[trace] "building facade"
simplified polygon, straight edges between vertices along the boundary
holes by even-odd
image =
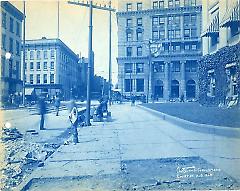
[[[57,94],[61,95],[63,99],[70,99],[72,96],[77,97],[81,91],[82,84],[86,82],[82,76],[82,65],[79,61],[79,56],[77,55],[59,39],[48,39],[44,37],[42,39],[34,40],[26,40],[25,63],[25,73],[26,95],[27,96],[35,91],[38,96],[43,95],[49,98],[51,98]]]
[[[207,1],[203,1],[203,28],[202,32],[203,52],[203,56],[199,63],[200,91],[200,102],[203,104],[227,105],[229,106],[238,104],[239,96],[240,77],[239,74],[240,50],[240,19],[239,0],[209,0]]]
[[[1,65],[0,63],[1,69],[0,75],[1,79],[0,84],[1,105],[8,102],[12,103],[12,96],[18,96],[18,97],[22,95],[21,67],[21,54],[22,32],[22,24],[24,16],[21,11],[20,11],[10,3],[6,1],[2,1],[1,4],[1,23],[2,21],[1,30]]]
[[[200,37],[201,31],[202,9],[200,0],[121,0],[119,3],[119,9],[117,14],[118,28],[118,59],[118,83],[123,95],[127,97],[133,94],[137,96],[144,95],[149,98],[169,100],[170,99],[177,99],[182,96],[188,99],[198,99],[198,79],[197,72],[198,68],[197,63],[202,54],[201,38]]]

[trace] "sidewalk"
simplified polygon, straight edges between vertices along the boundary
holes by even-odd
[[[62,146],[49,158],[45,162],[45,166],[38,168],[24,184],[28,186],[37,181],[43,179],[47,179],[73,177],[100,176],[101,175],[118,174],[122,167],[122,161],[144,160],[183,157],[200,157],[206,160],[212,164],[217,168],[240,181],[240,152],[238,148],[240,141],[239,139],[219,136],[212,134],[201,133],[187,130],[165,121],[138,107],[132,107],[127,104],[111,105],[112,118],[112,122],[94,122],[92,127],[78,128],[79,138],[79,143],[75,145],[71,144]]]

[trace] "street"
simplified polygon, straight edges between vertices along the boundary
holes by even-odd
[[[187,130],[167,122],[160,118],[151,114],[137,106],[130,107],[131,104],[111,105],[112,120],[108,122],[94,122],[91,127],[78,128],[79,143],[75,145],[71,143],[60,146],[45,162],[44,167],[38,167],[21,185],[23,189],[26,184],[31,190],[142,190],[147,189],[151,190],[170,189],[239,189],[240,171],[240,152],[237,148],[240,142],[239,139],[203,133]],[[57,120],[66,121],[66,116],[62,115]]]

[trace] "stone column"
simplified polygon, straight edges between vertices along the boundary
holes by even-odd
[[[164,83],[163,81],[164,87],[164,93],[163,91],[164,95],[164,99],[166,100],[169,100],[170,91],[169,88],[170,90],[169,85],[169,63],[167,62],[165,62],[164,69]]]
[[[185,69],[185,65],[186,61],[181,61],[181,73],[180,88],[180,97],[183,93],[184,97],[185,100],[186,98],[186,82]]]

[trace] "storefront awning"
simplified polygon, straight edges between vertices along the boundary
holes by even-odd
[[[34,88],[26,88],[25,91],[25,95],[32,95],[34,90]]]
[[[217,14],[213,19],[209,26],[208,26],[206,31],[200,36],[204,37],[207,37],[215,35],[218,35],[219,33],[219,15]]]
[[[240,13],[239,4],[237,4],[233,9],[229,9],[229,11],[227,11],[223,18],[221,23],[220,24],[221,27],[228,27],[235,24],[238,25],[240,24]]]

